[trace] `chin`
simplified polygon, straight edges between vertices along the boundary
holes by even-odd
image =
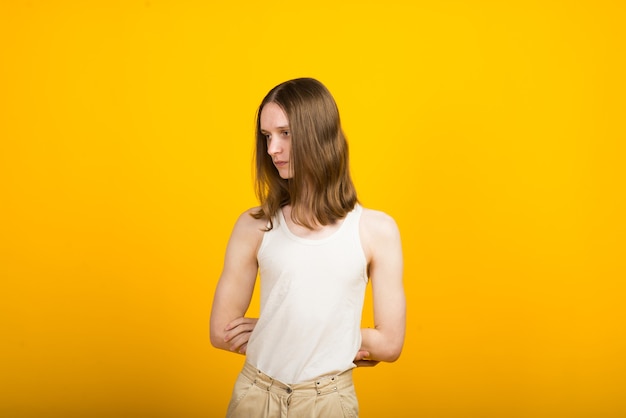
[[[283,179],[290,179],[294,176],[290,173],[283,173],[279,172],[279,176]]]

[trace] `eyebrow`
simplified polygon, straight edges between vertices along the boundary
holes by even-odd
[[[275,129],[277,130],[286,130],[290,129],[289,126],[280,126]],[[260,132],[265,133],[267,133],[270,132],[264,129],[260,129]]]

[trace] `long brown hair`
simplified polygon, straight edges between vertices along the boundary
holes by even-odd
[[[335,100],[323,84],[313,78],[300,78],[281,83],[268,92],[258,108],[256,119],[256,190],[261,206],[253,215],[257,219],[268,219],[270,223],[269,230],[273,227],[272,218],[283,205],[292,205],[291,216],[294,222],[312,229],[317,225],[329,225],[346,216],[358,202],[355,188],[350,176],[348,145],[342,129],[338,110]],[[293,174],[292,178],[284,179],[280,177],[268,152],[266,137],[261,131],[260,120],[262,110],[267,103],[274,103],[281,107],[288,118],[291,138],[290,162]]]

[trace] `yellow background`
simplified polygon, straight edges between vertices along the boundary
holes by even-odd
[[[312,75],[326,84],[337,100],[351,148],[353,175],[363,204],[394,215],[401,229],[406,260],[408,327],[404,353],[398,362],[355,371],[362,417],[488,418],[626,417],[625,117],[626,112],[625,5],[617,1],[318,1],[314,2],[272,1],[2,1],[0,19],[0,417],[222,417],[243,357],[211,348],[207,334],[210,306],[230,230],[238,214],[255,203],[251,171],[254,112],[261,98],[273,85],[290,78]],[[364,324],[372,324],[368,307]]]

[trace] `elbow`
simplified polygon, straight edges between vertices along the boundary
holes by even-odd
[[[387,362],[395,362],[400,356],[402,349],[402,345],[390,345],[384,352],[381,360]]]
[[[364,338],[362,342],[362,349],[370,353],[372,360],[387,362],[395,362],[400,356],[403,348],[404,340],[404,334],[399,332],[384,332],[380,329],[364,329],[362,334]]]
[[[392,352],[390,358],[389,362],[394,362],[399,359],[400,356],[402,351],[402,349],[401,347],[396,350]]]
[[[224,349],[224,337],[215,331],[213,327],[211,327],[210,330],[210,341],[212,346],[219,349]]]
[[[400,356],[403,348],[404,338],[394,338],[389,341],[385,344],[381,348],[378,359],[385,362],[395,362]]]

